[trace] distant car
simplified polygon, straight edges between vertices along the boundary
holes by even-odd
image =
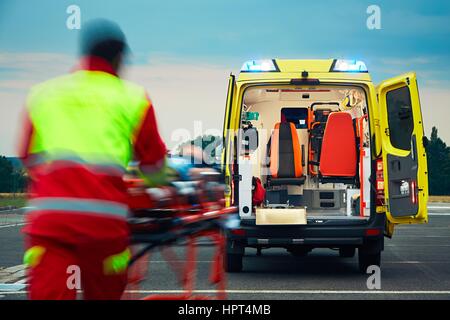
[[[426,223],[428,219],[426,204],[428,197],[427,160],[424,144],[423,125],[416,75],[412,72],[384,81],[375,87],[364,62],[351,60],[250,60],[243,65],[237,81],[234,75],[230,75],[224,123],[224,147],[222,161],[227,186],[226,197],[227,204],[239,206],[240,225],[227,231],[226,269],[232,273],[243,269],[243,257],[246,246],[259,250],[272,247],[282,247],[296,255],[305,255],[313,249],[322,247],[339,249],[341,257],[352,257],[358,249],[360,271],[365,272],[369,265],[380,265],[380,258],[384,245],[384,235],[392,236],[396,224]],[[254,197],[254,188],[264,188],[264,200],[259,204]]]

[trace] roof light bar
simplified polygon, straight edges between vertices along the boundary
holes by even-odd
[[[246,61],[243,65],[241,69],[241,72],[274,72],[279,71],[279,70],[274,60],[269,59],[265,59],[263,60],[252,60]]]
[[[335,59],[331,67],[331,72],[368,72],[368,70],[364,62],[359,60],[349,60]]]

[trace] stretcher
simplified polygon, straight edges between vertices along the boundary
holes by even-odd
[[[132,236],[131,240],[133,253],[130,264],[126,299],[164,300],[211,299],[226,299],[226,282],[224,268],[225,247],[226,245],[224,229],[238,210],[234,207],[225,207],[223,184],[218,180],[211,169],[207,175],[195,180],[173,181],[170,186],[158,188],[145,188],[141,179],[128,179],[129,203],[132,214],[129,220]],[[176,275],[181,288],[176,294],[153,294],[142,296],[138,295],[140,284],[149,276],[149,264],[151,256],[157,249]],[[202,295],[195,293],[195,288],[197,272],[197,246],[200,238],[208,240],[207,244],[213,247],[214,254],[210,268],[209,281],[215,288],[215,294],[207,295]],[[181,259],[170,245],[185,244],[185,255]]]

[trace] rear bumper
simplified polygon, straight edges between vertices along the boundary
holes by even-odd
[[[330,237],[326,238],[317,238],[313,237],[309,238],[267,238],[251,237],[247,239],[247,246],[269,246],[274,247],[278,246],[285,247],[283,246],[299,245],[319,247],[323,246],[328,247],[328,246],[343,245],[353,245],[357,246],[363,244],[363,238],[361,237],[334,238]]]
[[[342,247],[346,246],[365,247],[370,247],[375,251],[383,249],[383,244],[385,221],[385,215],[379,214],[368,221],[324,220],[319,223],[309,220],[307,225],[257,226],[254,221],[241,221],[239,227],[228,230],[227,234],[229,243],[228,247],[229,253],[238,253],[243,252],[243,247],[290,247],[294,246],[321,247]]]

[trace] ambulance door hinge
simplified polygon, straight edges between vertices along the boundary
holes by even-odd
[[[233,181],[236,182],[242,181],[242,175],[238,174],[235,174],[231,177],[233,177]]]

